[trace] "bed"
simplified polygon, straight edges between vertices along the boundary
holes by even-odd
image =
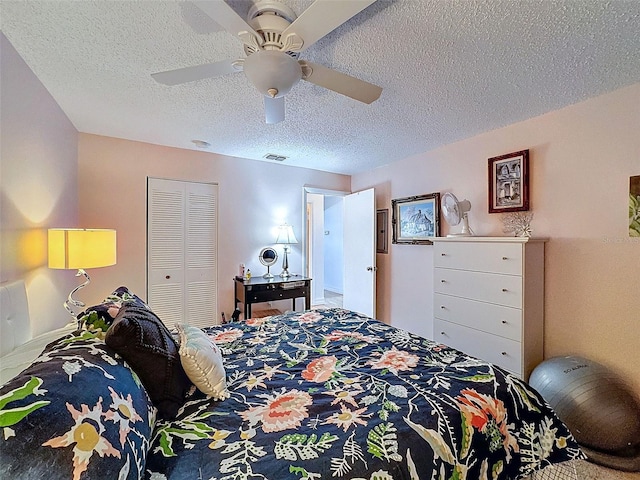
[[[530,386],[497,367],[447,347],[350,311],[338,309],[297,312],[217,326],[201,330],[182,325],[172,337],[177,339],[170,363],[156,359],[145,367],[136,359],[124,360],[128,353],[109,336],[128,320],[138,318],[137,327],[122,337],[148,344],[152,336],[138,325],[155,325],[158,319],[133,293],[122,301],[122,291],[96,310],[109,311],[114,324],[93,318],[93,325],[51,342],[29,368],[0,388],[0,424],[3,428],[0,473],[1,478],[70,478],[225,479],[376,479],[515,479],[547,474],[553,479],[553,469],[584,456],[568,430]],[[213,370],[193,380],[192,363],[182,351],[192,339],[184,334],[191,330],[201,342],[195,353],[210,347],[214,353]],[[159,334],[164,350],[171,350],[171,340]],[[217,378],[203,387],[200,383],[205,376]],[[158,394],[167,402],[158,405]]]

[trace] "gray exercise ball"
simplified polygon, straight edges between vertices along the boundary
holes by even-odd
[[[530,375],[529,384],[538,391],[567,426],[590,459],[596,463],[623,470],[640,471],[640,403],[623,380],[603,365],[579,356],[567,356],[548,359],[537,366]]]

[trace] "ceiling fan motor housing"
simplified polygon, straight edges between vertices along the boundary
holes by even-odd
[[[286,51],[285,40],[282,36],[282,32],[297,18],[293,10],[279,2],[271,0],[264,0],[255,4],[249,11],[247,19],[247,23],[259,34],[263,41],[261,45],[250,45],[245,43],[244,48],[245,52],[248,56],[260,50],[272,50],[285,51],[289,55],[297,58],[300,53],[292,51]]]

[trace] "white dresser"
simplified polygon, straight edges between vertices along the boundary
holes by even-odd
[[[511,237],[438,237],[433,239],[434,245],[434,339],[469,354],[500,366],[526,380],[534,367],[543,360],[544,290],[544,247],[546,239]]]

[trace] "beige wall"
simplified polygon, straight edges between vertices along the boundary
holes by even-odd
[[[218,233],[219,249],[218,255],[219,307],[229,318],[233,310],[233,276],[238,272],[238,264],[242,262],[256,275],[266,274],[266,268],[258,262],[258,254],[262,247],[272,245],[275,240],[276,226],[285,221],[292,225],[297,238],[302,241],[303,185],[336,190],[349,190],[351,177],[272,163],[228,157],[209,153],[179,149],[80,133],[78,170],[80,209],[80,221],[82,225],[116,229],[118,240],[118,260],[116,266],[101,269],[92,276],[92,287],[89,301],[96,301],[109,290],[121,285],[126,285],[141,296],[146,297],[146,176],[171,179],[216,183],[219,185]],[[302,244],[294,245],[289,255],[290,272],[302,273]],[[282,247],[276,247],[281,256]]]
[[[468,198],[472,204],[469,222],[477,235],[503,235],[500,214],[488,214],[487,187],[487,158],[525,149],[530,150],[532,224],[534,236],[550,237],[546,251],[545,357],[569,354],[579,354],[608,365],[627,377],[640,396],[640,239],[628,237],[628,208],[629,176],[640,175],[640,83],[632,86],[538,117],[406,159],[352,178],[352,191],[377,187],[377,208],[389,208],[392,198],[436,192],[452,191],[459,199]],[[390,245],[390,255],[378,255],[379,277],[379,317],[432,338],[432,289],[433,259],[431,246]],[[444,223],[441,234],[447,234],[448,226]]]
[[[62,326],[72,319],[61,304],[77,282],[72,271],[50,270],[47,266],[47,229],[51,227],[77,226],[78,217],[77,168],[77,131],[44,87],[20,57],[6,38],[0,32],[0,69],[1,95],[0,136],[0,282],[23,279],[26,283],[34,335]]]

